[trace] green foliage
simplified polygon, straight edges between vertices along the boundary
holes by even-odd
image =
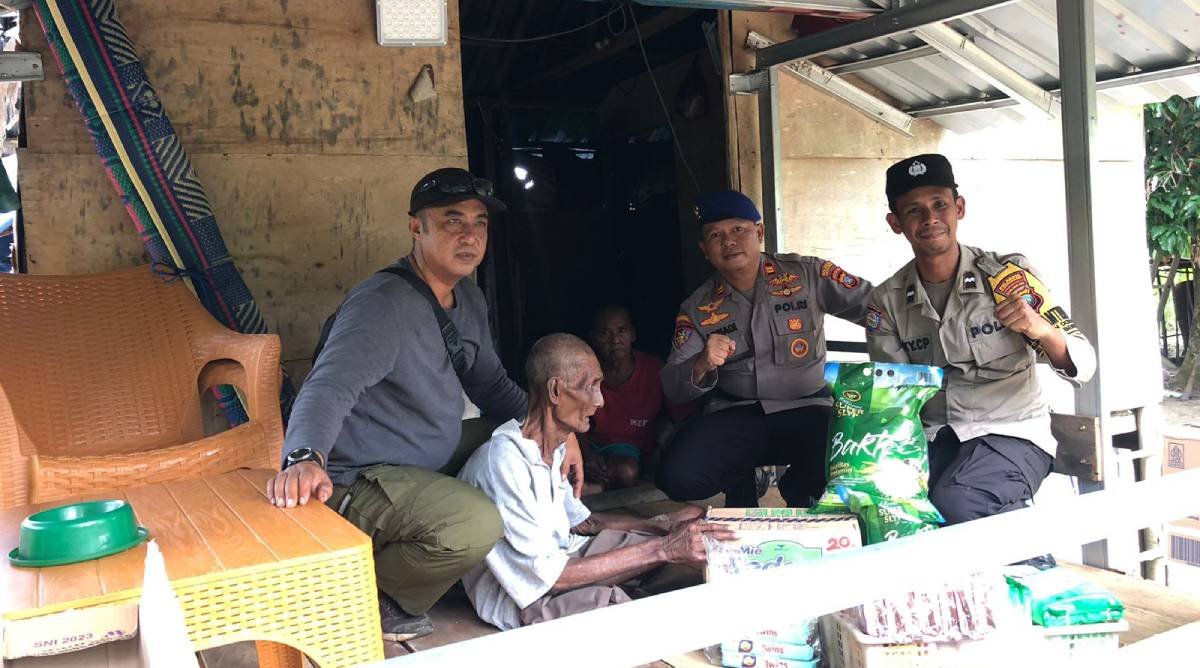
[[[1200,218],[1200,97],[1188,99],[1175,96],[1164,102],[1146,105],[1144,111],[1146,143],[1147,227],[1151,248],[1166,256],[1192,257]]]

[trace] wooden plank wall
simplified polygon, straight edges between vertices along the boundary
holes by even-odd
[[[457,3],[450,2],[450,44],[441,48],[387,48],[376,45],[375,2],[332,3],[315,0],[224,0],[212,3],[189,0],[119,0],[118,12],[209,196],[226,242],[273,331],[280,334],[292,374],[304,375],[320,325],[351,285],[410,250],[406,215],[409,190],[421,175],[442,165],[466,166]],[[47,80],[25,85],[28,146],[20,155],[20,183],[24,207],[29,270],[34,273],[86,273],[147,262],[138,236],[103,169],[31,9],[21,16],[24,49],[43,53]],[[414,105],[407,92],[425,65],[430,65],[438,97]]]

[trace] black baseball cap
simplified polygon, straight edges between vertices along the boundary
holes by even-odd
[[[953,188],[957,188],[951,165],[945,156],[938,154],[923,154],[903,159],[889,167],[886,173],[886,194],[890,208],[894,208],[897,199],[915,188],[930,185]]]
[[[491,213],[506,211],[507,207],[502,201],[493,196],[494,188],[491,181],[477,177],[468,171],[460,168],[442,168],[429,173],[420,179],[414,187],[411,194],[409,215],[415,216],[421,209],[437,206],[444,206],[472,199],[480,200]]]

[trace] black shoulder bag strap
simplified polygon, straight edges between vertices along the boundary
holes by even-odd
[[[407,281],[429,304],[432,309],[438,324],[445,346],[446,350],[457,376],[461,379],[468,370],[466,356],[459,332],[442,307],[428,285],[410,270],[395,266],[389,266],[379,271],[393,274]]]

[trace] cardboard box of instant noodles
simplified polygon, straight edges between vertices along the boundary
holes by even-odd
[[[725,524],[735,532],[738,538],[722,547],[734,548],[738,551],[737,565],[732,568],[740,571],[742,563],[746,569],[760,570],[784,566],[799,561],[818,558],[833,551],[861,547],[861,536],[857,517],[847,514],[809,515],[803,508],[709,508],[706,517],[707,521]],[[731,570],[731,564],[724,564],[724,568],[715,568],[711,554],[706,576],[709,581]]]

